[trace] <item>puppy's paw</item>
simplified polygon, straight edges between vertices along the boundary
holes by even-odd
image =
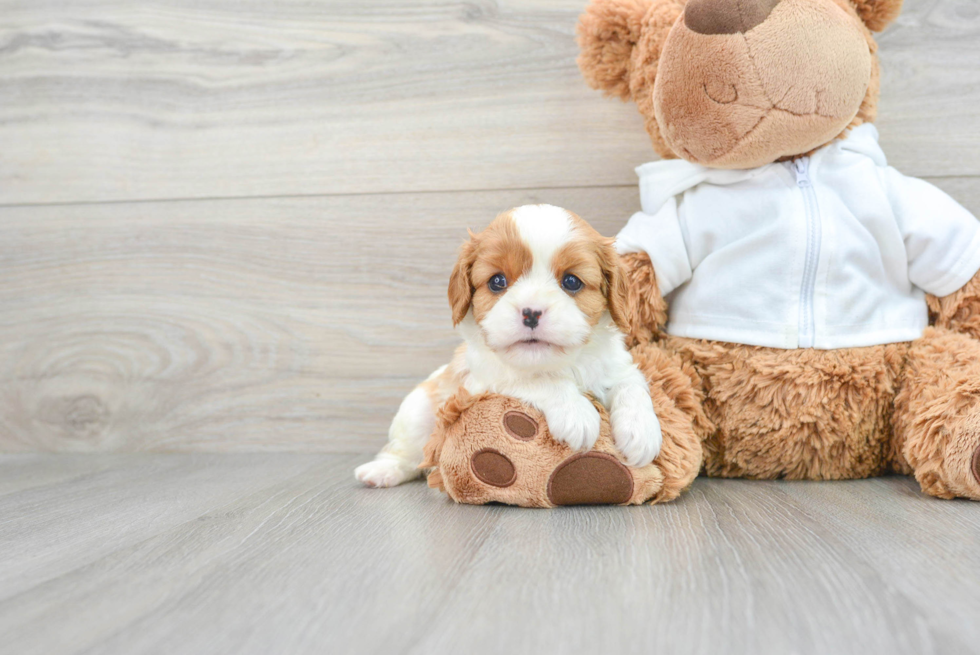
[[[625,458],[630,466],[639,467],[648,465],[659,455],[662,444],[662,436],[660,424],[648,395],[618,403],[612,412],[610,418],[615,445]]]
[[[366,486],[374,488],[382,488],[393,487],[415,478],[419,475],[418,469],[398,459],[389,457],[380,457],[372,461],[358,466],[355,470],[355,478]]]
[[[565,444],[574,450],[589,450],[594,446],[601,430],[601,421],[599,413],[589,400],[583,396],[576,396],[574,401],[556,407],[543,410],[551,435],[559,442]]]

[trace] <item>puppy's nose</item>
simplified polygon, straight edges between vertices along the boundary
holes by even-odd
[[[685,7],[684,20],[687,27],[696,33],[708,35],[745,33],[765,21],[776,6],[781,0],[690,0]]]
[[[539,310],[533,310],[529,308],[524,308],[522,311],[524,325],[532,329],[536,328],[539,322],[539,319],[543,312]]]

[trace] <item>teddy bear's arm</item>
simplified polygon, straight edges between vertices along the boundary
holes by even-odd
[[[980,222],[973,214],[945,192],[927,181],[902,174],[892,167],[880,169],[889,202],[904,243],[908,264],[908,277],[911,282],[928,293],[941,297],[951,295],[964,286],[980,268]]]
[[[947,328],[953,331],[966,334],[976,339],[980,339],[980,270],[970,281],[960,289],[944,297],[938,297],[931,295],[927,295],[927,301],[930,312],[931,323],[937,327]]]
[[[667,321],[667,304],[660,291],[655,272],[649,257],[644,253],[629,253],[621,257],[628,282],[628,291],[627,298],[630,330],[627,336],[627,346],[632,346],[658,340],[665,335],[664,328]]]
[[[909,277],[911,282],[926,290],[931,324],[980,339],[980,230],[980,222],[969,211],[940,189],[921,179],[905,176],[889,166],[882,173],[891,206],[901,231],[909,261]]]

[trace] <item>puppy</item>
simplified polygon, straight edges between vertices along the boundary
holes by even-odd
[[[391,425],[388,443],[372,461],[356,468],[355,478],[371,487],[391,487],[419,476],[424,446],[434,428],[438,409],[461,388],[473,394],[489,392],[512,396],[542,411],[553,437],[578,451],[592,448],[600,432],[600,416],[584,394],[589,393],[608,409],[616,445],[632,466],[648,465],[660,452],[661,432],[644,375],[638,370],[624,344],[627,287],[612,240],[604,238],[575,214],[551,205],[532,205],[515,208],[498,216],[482,233],[470,235],[451,274],[448,294],[454,323],[464,340],[450,363],[440,368],[404,399]]]

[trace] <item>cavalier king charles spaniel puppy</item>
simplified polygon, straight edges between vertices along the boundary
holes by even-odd
[[[514,397],[542,411],[554,438],[577,450],[590,450],[600,433],[600,416],[585,394],[590,394],[609,410],[615,443],[631,466],[648,465],[661,449],[661,427],[654,411],[646,379],[638,369],[624,343],[627,286],[612,240],[603,237],[574,213],[549,205],[532,205],[515,208],[498,216],[482,233],[470,235],[451,274],[448,294],[454,323],[464,340],[450,363],[438,369],[404,399],[390,427],[388,443],[373,460],[356,468],[355,477],[369,487],[391,487],[419,476],[424,446],[434,428],[439,407],[462,388],[474,395],[490,392]]]

